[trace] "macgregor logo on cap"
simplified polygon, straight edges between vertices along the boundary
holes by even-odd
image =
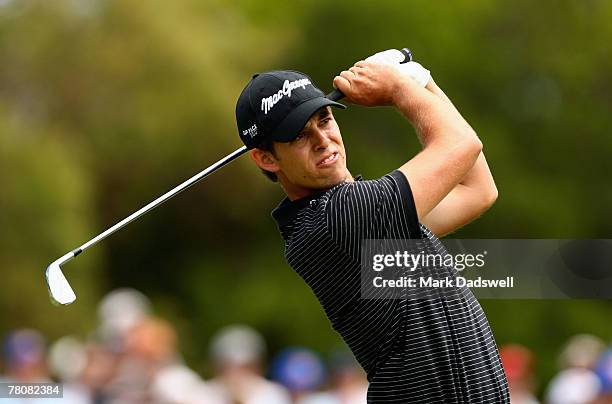
[[[261,110],[266,114],[286,95],[287,97],[291,97],[292,91],[298,88],[306,89],[305,88],[307,85],[312,84],[309,79],[304,78],[292,81],[285,80],[282,88],[276,93],[268,97],[262,98],[261,103]]]

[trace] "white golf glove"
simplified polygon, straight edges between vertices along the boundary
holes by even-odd
[[[430,71],[426,69],[419,63],[412,61],[402,64],[401,62],[405,60],[405,55],[400,51],[396,49],[389,49],[375,54],[366,58],[366,61],[376,62],[392,66],[396,68],[401,72],[408,75],[417,82],[420,86],[425,87],[431,78]]]

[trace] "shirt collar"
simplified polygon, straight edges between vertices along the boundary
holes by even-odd
[[[292,201],[287,197],[283,198],[276,208],[271,213],[273,218],[277,223],[279,229],[281,229],[290,223],[295,217],[299,211],[312,203],[316,203],[321,195],[322,195],[329,190],[320,190],[308,196]],[[354,177],[354,181],[363,181],[363,176],[359,174]]]

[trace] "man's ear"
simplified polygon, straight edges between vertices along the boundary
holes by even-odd
[[[263,169],[263,170],[276,173],[280,170],[277,160],[272,154],[271,152],[255,148],[256,149],[251,150],[250,155],[251,158],[259,168]]]

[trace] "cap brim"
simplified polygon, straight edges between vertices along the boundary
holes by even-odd
[[[285,118],[276,128],[270,136],[271,140],[282,142],[289,142],[294,140],[313,114],[322,107],[328,106],[332,106],[344,109],[347,107],[346,106],[322,96],[303,102],[288,115]]]

